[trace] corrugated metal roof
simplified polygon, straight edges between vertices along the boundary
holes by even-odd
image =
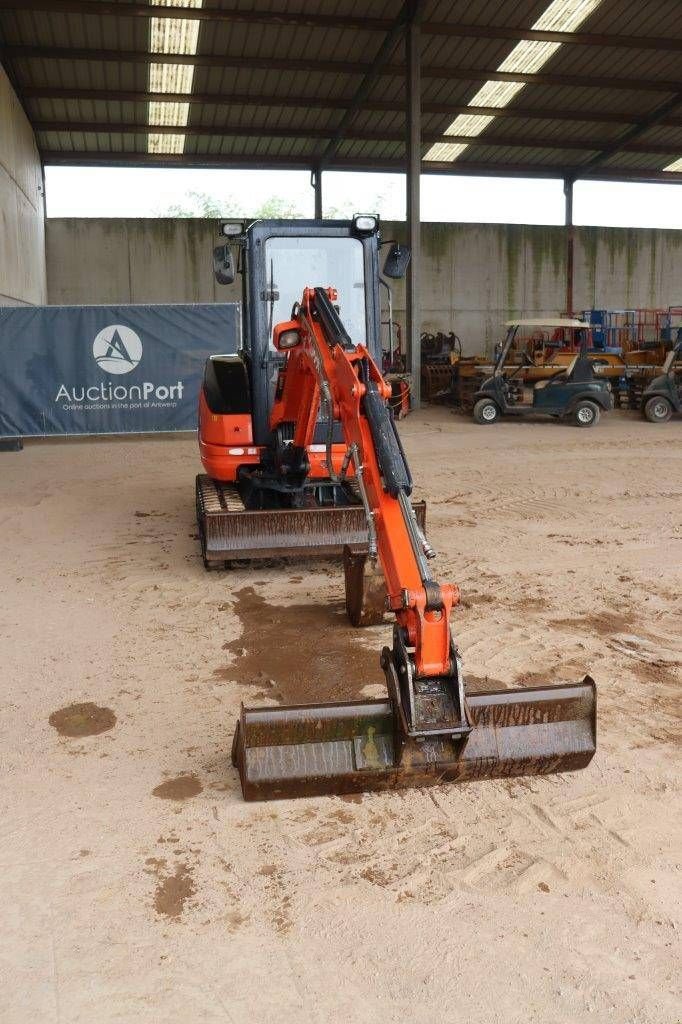
[[[373,69],[385,36],[403,6],[396,0],[204,0],[194,56],[176,58],[193,64],[192,86],[182,154],[168,162],[309,166],[317,161],[344,118],[364,75]],[[471,168],[565,174],[590,163],[591,173],[682,180],[682,173],[664,175],[662,169],[682,155],[682,20],[679,0],[604,0],[578,29],[592,38],[559,46],[547,62],[451,164],[436,169],[467,173]],[[126,13],[126,5],[144,6],[144,0],[107,0],[108,13],[99,13],[97,0],[87,12],[82,0],[44,0],[16,0],[15,7],[0,8],[0,54],[36,127],[39,147],[47,160],[159,163],[148,151],[149,65],[160,58],[150,52],[150,25],[159,8],[149,5],[149,17]],[[424,152],[444,133],[517,44],[516,31],[527,34],[551,0],[427,0],[422,5],[422,87]],[[402,167],[404,160],[405,94],[403,46],[399,37],[385,67],[371,79],[365,102],[353,115],[328,167]],[[641,126],[677,94],[679,106],[649,128]],[[624,148],[591,165],[603,150],[620,143]],[[276,15],[301,16],[300,25],[271,20]],[[229,10],[235,17],[210,20],[210,13]],[[617,45],[608,45],[614,36],[629,37]],[[624,45],[633,38],[647,45]]]

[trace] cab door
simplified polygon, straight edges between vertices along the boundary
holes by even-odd
[[[376,233],[367,237],[356,237],[349,222],[264,222],[253,225],[249,232],[247,255],[249,275],[249,326],[254,402],[254,439],[257,444],[266,444],[269,434],[269,417],[279,370],[283,360],[272,344],[272,330],[277,324],[290,318],[293,305],[300,300],[306,286],[332,286],[337,289],[340,316],[354,342],[367,345],[375,359],[379,355],[378,262]]]

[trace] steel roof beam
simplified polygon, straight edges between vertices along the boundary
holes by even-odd
[[[0,0],[0,10],[32,10],[63,14],[79,14],[99,17],[164,18],[247,24],[342,29],[372,32],[390,32],[394,24],[392,19],[318,13],[257,11],[226,8],[204,8],[181,7],[134,2],[121,4],[105,0]],[[470,24],[454,21],[423,21],[420,28],[424,34],[443,37],[541,41],[557,42],[563,45],[573,45],[682,52],[682,39],[669,36],[637,36],[603,33],[577,32],[559,32],[490,24],[486,25]]]
[[[165,54],[136,51],[8,45],[0,47],[0,57],[14,61],[28,59],[75,61],[184,64],[200,66],[254,70],[308,71],[336,75],[363,75],[372,70],[372,63],[313,60],[297,60],[263,57],[242,57],[201,54]],[[473,82],[488,80],[563,87],[572,86],[632,91],[679,92],[682,88],[682,80],[644,79],[633,77],[606,77],[586,75],[565,75],[544,73],[526,74],[519,72],[509,73],[477,68],[464,69],[446,66],[427,66],[422,67],[422,77]],[[386,65],[377,72],[383,76],[404,78],[404,65]]]
[[[576,168],[574,173],[571,177],[582,177],[584,171],[598,166],[617,153],[623,151],[643,151],[639,148],[647,143],[639,143],[635,141],[652,128],[660,126],[664,118],[682,106],[682,91],[680,91],[623,134],[617,139],[612,141],[595,156],[589,159],[583,166]],[[677,145],[676,153],[682,153],[682,143]]]
[[[491,146],[563,150],[600,150],[601,141],[597,139],[581,140],[562,140],[556,137],[485,134],[477,136],[435,134],[426,132],[422,134],[422,143],[446,142],[481,147]],[[335,138],[337,128],[281,127],[226,125],[183,125],[183,134],[199,137],[226,137],[268,139],[301,139],[322,140]],[[152,131],[156,134],[177,134],[178,128],[172,125],[150,125],[146,122],[130,123],[89,122],[49,120],[33,121],[34,130],[40,132],[58,132],[100,134],[146,134]],[[624,142],[615,151],[621,151],[667,155],[679,152],[682,148],[682,140],[668,143]],[[346,139],[357,141],[396,142],[405,143],[404,132],[379,132],[350,129],[346,133]]]
[[[409,19],[404,36],[405,80],[405,159],[406,241],[411,253],[405,280],[405,327],[407,367],[410,373],[410,404],[419,410],[421,402],[421,353],[422,307],[420,282],[422,274],[421,211],[422,126],[421,119],[421,27],[422,13],[419,0],[408,0]],[[389,325],[391,333],[393,326]]]
[[[176,156],[167,154],[152,155],[145,152],[122,153],[110,152],[87,152],[41,151],[44,164],[91,166],[101,165],[110,166],[179,166],[266,169],[272,168],[310,171],[310,157],[294,159],[273,156],[263,157],[241,154],[222,156],[183,153]],[[457,176],[475,176],[562,178],[571,170],[564,165],[512,164],[479,163],[471,161],[453,163],[441,162],[422,162],[422,174],[451,174]],[[597,180],[672,182],[682,184],[682,172],[666,172],[656,168],[627,168],[609,167],[582,176]],[[327,169],[373,171],[404,171],[404,160],[352,160],[336,156]]]
[[[144,91],[27,87],[22,92],[27,99],[73,100],[144,103],[152,102],[187,103],[204,106],[215,105],[296,109],[345,110],[351,99],[267,95],[226,93],[157,93]],[[636,124],[636,115],[627,112],[603,113],[594,110],[558,109],[507,106],[503,108],[422,102],[422,113],[448,115],[467,114],[511,118],[620,124]],[[403,112],[403,105],[399,103],[374,100],[370,98],[364,103],[365,109],[389,112]],[[658,122],[659,126],[682,127],[682,117],[668,117]]]
[[[315,160],[315,174],[319,175],[322,169],[333,157],[347,133],[353,120],[362,108],[377,78],[385,67],[414,16],[412,12],[412,0],[406,0],[397,19],[393,22],[373,60],[370,69],[365,74],[354,94],[329,142]]]

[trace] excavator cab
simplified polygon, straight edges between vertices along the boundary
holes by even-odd
[[[289,319],[306,286],[315,281],[333,284],[338,294],[337,304],[339,313],[352,336],[367,347],[375,358],[380,356],[379,242],[379,220],[374,217],[358,217],[351,221],[336,222],[282,221],[261,221],[249,226],[245,237],[243,278],[245,321],[244,347],[250,358],[253,393],[254,441],[258,444],[267,445],[270,434],[269,415],[274,399],[278,374],[285,357],[274,348],[273,327]]]

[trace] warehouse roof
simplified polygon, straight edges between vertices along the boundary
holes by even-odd
[[[396,0],[0,0],[0,58],[26,108],[45,163],[78,163],[402,170],[405,158],[405,71],[403,37],[406,9]],[[420,4],[423,171],[682,181],[682,20],[679,0],[424,0]]]

